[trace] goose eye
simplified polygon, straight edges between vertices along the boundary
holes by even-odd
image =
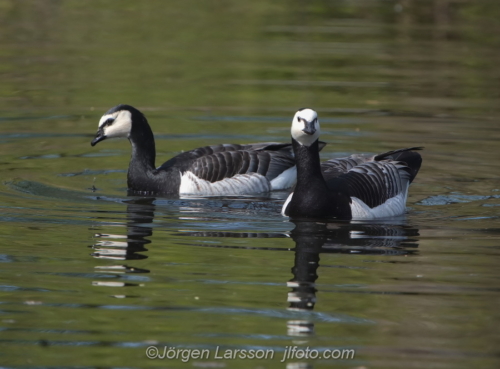
[[[104,125],[108,126],[112,124],[115,120],[114,118],[109,118],[104,122],[103,126]]]

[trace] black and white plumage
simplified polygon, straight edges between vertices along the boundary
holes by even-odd
[[[265,143],[241,145],[237,144],[225,144],[202,147],[182,153],[172,158],[159,167],[155,167],[156,154],[154,136],[145,116],[138,110],[128,105],[119,105],[106,112],[100,120],[97,134],[91,143],[92,147],[106,138],[127,137],[132,145],[132,153],[127,178],[129,191],[133,194],[193,195],[206,196],[247,195],[291,188],[296,182],[296,170],[291,144]]]
[[[412,150],[420,150],[421,147],[406,148],[375,155],[351,155],[350,157],[335,159],[320,163],[318,141],[320,130],[317,113],[310,109],[301,109],[295,114],[292,124],[292,145],[296,156],[297,176],[297,184],[282,208],[282,215],[300,218],[315,218],[332,217],[346,219],[372,219],[390,217],[404,214],[409,186],[419,171],[422,160],[420,154]]]

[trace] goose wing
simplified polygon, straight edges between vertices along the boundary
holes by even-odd
[[[406,193],[411,177],[411,173],[410,168],[403,163],[389,160],[383,161],[375,161],[363,163],[350,169],[347,173],[339,177],[347,187],[349,195],[358,199],[372,209],[378,206],[385,204],[388,200],[402,194],[406,201]],[[330,181],[329,185],[335,187],[335,181]]]
[[[214,182],[233,177],[237,175],[250,174],[259,174],[265,177],[269,180],[272,180],[285,170],[295,165],[293,158],[288,153],[280,151],[258,150],[239,150],[235,151],[228,151],[218,152],[198,158],[192,162],[188,170],[199,178],[213,183]]]
[[[407,167],[410,174],[410,183],[414,180],[420,168],[422,163],[422,159],[421,155],[414,150],[422,150],[424,147],[410,147],[412,148],[407,148],[391,151],[377,155],[373,159],[377,161],[382,160],[388,160],[396,161],[404,163]]]
[[[274,179],[287,169],[295,166],[291,144],[269,143],[260,143],[258,144],[239,145],[237,144],[226,144],[207,146],[195,149],[181,154],[171,159],[161,166],[158,170],[166,170],[175,165],[182,173],[189,171],[198,178],[212,183],[238,175],[258,173],[270,180]]]
[[[420,154],[411,150],[420,150],[420,147],[413,147],[388,152],[373,156],[355,155],[345,158],[335,159],[322,163],[322,169],[324,177],[330,189],[348,192],[349,196],[357,198],[372,209],[385,203],[390,199],[402,194],[405,201],[408,187],[418,172],[422,160]]]
[[[348,157],[333,159],[321,163],[321,169],[324,177],[327,182],[333,179],[346,174],[353,168],[366,162],[372,161],[375,156],[369,156],[363,155],[355,154]]]
[[[390,160],[405,163],[411,175],[410,178],[410,183],[411,183],[419,171],[422,161],[420,154],[413,151],[416,150],[422,150],[422,147],[410,147],[391,151],[376,155],[371,155],[355,154],[348,157],[329,160],[320,164],[325,180],[328,181],[345,174],[355,167],[364,163],[372,162],[376,162],[384,160]]]

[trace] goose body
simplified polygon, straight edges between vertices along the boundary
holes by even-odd
[[[422,160],[420,154],[414,151],[422,149],[418,147],[406,148],[375,155],[353,155],[320,163],[318,146],[319,128],[317,113],[310,109],[301,109],[295,115],[292,124],[292,144],[296,159],[297,173],[297,182],[295,188],[286,201],[282,209],[282,215],[298,218],[321,218],[328,217],[346,219],[374,219],[402,215],[405,211],[408,188],[420,169]]]
[[[237,144],[223,144],[202,147],[182,153],[170,159],[159,167],[155,167],[155,158],[156,154],[154,136],[146,118],[140,111],[129,105],[118,105],[104,114],[100,120],[97,134],[91,143],[92,147],[106,138],[127,137],[132,145],[132,152],[127,177],[129,193],[136,194],[195,195],[204,196],[247,195],[291,188],[296,182],[296,169],[291,144],[265,143],[241,145]]]

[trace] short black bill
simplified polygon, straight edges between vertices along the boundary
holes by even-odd
[[[314,120],[311,122],[306,121],[304,120],[305,127],[302,131],[305,133],[309,135],[313,135],[316,131],[316,126],[315,128],[316,120]]]
[[[100,128],[97,133],[95,138],[91,141],[91,146],[95,146],[98,142],[105,140],[107,138],[106,136]]]

